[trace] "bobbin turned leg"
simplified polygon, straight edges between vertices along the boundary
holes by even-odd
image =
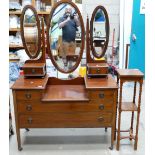
[[[134,116],[134,112],[133,110],[131,118],[131,122],[130,133],[133,134],[133,128]],[[134,85],[134,89],[133,100],[134,105],[135,104],[136,90],[136,86],[137,82],[135,82]],[[132,138],[128,138],[131,140],[132,140]]]
[[[137,150],[138,136],[139,123],[140,111],[141,98],[142,88],[142,81],[140,84],[139,96],[138,105],[138,111],[137,118],[136,131],[135,139],[134,150]]]
[[[120,132],[121,118],[121,112],[119,112],[118,121],[118,125],[117,138],[117,144],[116,149],[119,150],[120,144]]]
[[[116,136],[117,130],[116,126],[117,124],[117,114],[118,102],[118,89],[117,91],[117,95],[116,108],[116,112],[115,125],[115,129],[114,140],[116,140]],[[117,74],[117,85],[119,85],[119,78]]]
[[[119,104],[119,108],[118,112],[119,110],[118,121],[118,126],[117,139],[117,144],[116,149],[119,150],[120,144],[120,133],[121,119],[121,111],[122,113],[121,109],[122,97],[122,91],[123,83],[124,82],[120,81],[120,91]]]

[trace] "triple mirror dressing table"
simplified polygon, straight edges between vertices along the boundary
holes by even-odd
[[[113,78],[112,75],[108,74],[106,61],[100,60],[95,60],[95,57],[100,58],[104,56],[108,45],[109,37],[109,21],[107,12],[103,6],[98,6],[91,20],[89,30],[89,20],[87,17],[86,40],[87,66],[87,73],[85,77],[78,77],[70,79],[61,79],[54,77],[50,77],[46,74],[45,49],[45,44],[47,44],[48,50],[47,52],[53,64],[57,70],[63,73],[71,73],[77,68],[81,60],[84,49],[85,41],[85,30],[82,16],[78,8],[72,1],[63,0],[56,3],[52,9],[49,17],[49,21],[47,25],[47,43],[45,43],[45,36],[43,20],[41,20],[41,25],[35,10],[32,6],[25,6],[22,13],[21,24],[22,38],[23,44],[27,53],[31,59],[26,61],[23,67],[24,75],[19,77],[12,87],[14,104],[15,117],[18,148],[20,151],[22,150],[20,133],[20,129],[25,128],[111,128],[111,142],[110,149],[113,149],[113,145],[114,141],[116,124],[116,113],[117,93],[118,89],[117,84]],[[105,36],[103,42],[95,48],[94,39],[96,36],[91,32],[95,19],[97,13],[105,17],[103,24],[105,27],[103,31]],[[65,30],[69,24],[71,24],[73,32],[76,32],[81,35],[76,35],[72,41],[68,42],[65,39]],[[30,16],[34,16],[33,20],[26,18]],[[32,34],[28,34],[29,31],[36,32]],[[61,11],[58,9],[62,8]]]

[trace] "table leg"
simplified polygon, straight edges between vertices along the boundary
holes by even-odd
[[[118,89],[117,91],[117,95],[116,108],[116,112],[115,125],[115,129],[114,140],[116,140],[116,136],[117,130],[116,126],[117,122],[117,113],[118,101]],[[119,78],[117,74],[117,85],[119,85]]]
[[[137,118],[136,131],[135,139],[134,150],[137,150],[138,136],[139,123],[140,111],[141,98],[142,88],[142,83],[140,83],[139,97],[138,104],[138,111]]]
[[[21,147],[21,143],[20,130],[19,128],[16,128],[17,140],[18,146],[18,150],[21,151],[22,151],[23,148]]]
[[[111,130],[111,146],[108,148],[111,150],[113,150],[114,139],[115,131],[115,127],[112,127]]]
[[[116,149],[119,150],[120,144],[120,132],[121,118],[121,107],[122,103],[121,105],[122,101],[122,92],[123,82],[120,82],[120,92],[119,103],[119,107],[118,112],[119,110],[118,121],[118,126],[117,139],[117,144]]]

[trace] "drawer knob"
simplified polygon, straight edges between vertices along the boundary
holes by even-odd
[[[99,107],[100,110],[103,110],[104,109],[104,105],[102,104],[100,104]]]
[[[31,98],[31,94],[25,94],[26,98],[29,99]]]
[[[100,69],[97,69],[96,72],[99,73],[100,73]]]
[[[104,118],[102,116],[98,118],[99,123],[100,122],[103,122],[104,120]]]
[[[32,122],[32,118],[30,118],[32,117],[28,118],[28,123],[31,124]]]
[[[103,122],[104,120],[104,118],[102,116],[98,118],[99,123],[100,122]]]
[[[99,96],[99,98],[104,98],[104,94],[102,93],[100,93]]]
[[[35,73],[35,69],[32,69],[32,73],[34,74]]]
[[[32,110],[32,106],[31,105],[27,105],[26,108],[29,112],[30,111]]]

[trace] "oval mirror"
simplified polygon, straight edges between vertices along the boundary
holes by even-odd
[[[32,59],[33,59],[37,58],[40,52],[41,44],[41,39],[40,26],[40,22],[36,11],[35,8],[29,5],[27,5],[23,8],[22,12],[20,25],[21,29],[21,36],[23,44],[23,45],[28,56]]]
[[[97,6],[94,11],[92,15],[92,17],[90,23],[90,36],[91,48],[92,54],[94,58],[102,58],[104,56],[108,46],[109,38],[109,20],[108,15],[106,9],[102,6]]]
[[[85,33],[84,29],[84,25],[83,21],[82,16],[78,8],[73,2],[65,0],[64,0],[55,4],[50,14],[49,21],[47,28],[47,41],[48,53],[53,63],[57,70],[63,73],[70,73],[74,71],[78,66],[81,60],[84,48]]]

